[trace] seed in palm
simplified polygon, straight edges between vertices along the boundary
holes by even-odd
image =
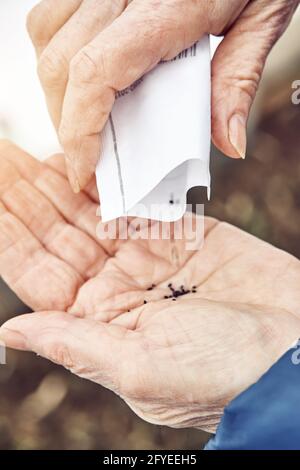
[[[178,289],[173,287],[173,284],[169,282],[168,287],[171,291],[171,295],[167,296],[164,296],[165,299],[171,298],[172,300],[176,300],[177,298],[188,294],[192,292],[192,293],[196,293],[196,286],[193,286],[192,289],[187,288],[186,289],[184,285],[181,285]]]

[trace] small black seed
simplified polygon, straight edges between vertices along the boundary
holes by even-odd
[[[153,287],[152,286],[148,288],[147,291],[149,291],[153,290]]]
[[[174,200],[170,200],[169,202],[172,206],[174,204]]]
[[[147,304],[147,302],[148,301],[144,300],[144,304]]]
[[[185,289],[184,285],[181,285],[179,289],[176,289],[174,288],[172,283],[170,283],[169,282],[168,287],[171,291],[171,295],[167,296],[168,295],[164,296],[165,300],[169,298],[173,300],[177,300],[178,297],[191,293],[196,293],[196,286],[193,286],[192,290],[188,289]]]
[[[178,299],[174,298],[171,300],[175,301]]]

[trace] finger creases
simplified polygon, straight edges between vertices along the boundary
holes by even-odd
[[[54,124],[58,131],[60,122],[65,92],[69,74],[70,64],[78,52],[97,36],[101,31],[112,23],[123,11],[125,4],[123,0],[112,2],[109,0],[104,0],[100,2],[97,0],[84,0],[74,12],[51,37],[43,49],[40,47],[39,52],[38,71],[41,82],[45,92],[48,108]]]
[[[44,247],[33,235],[20,220],[6,210],[2,210],[0,216],[0,271],[1,275],[6,282],[23,301],[27,305],[32,308],[58,308],[65,309],[74,302],[78,290],[83,281],[79,274],[66,263],[49,252]]]
[[[0,273],[6,281],[31,308],[57,307],[59,304],[62,309],[67,309],[74,301],[79,288],[87,277],[88,273],[92,276],[92,266],[97,267],[97,273],[108,257],[106,253],[96,239],[96,204],[84,194],[80,195],[78,203],[71,201],[75,199],[65,178],[47,165],[41,163],[8,142],[2,141],[0,148]],[[32,284],[37,288],[32,293]],[[69,203],[65,203],[69,195]]]

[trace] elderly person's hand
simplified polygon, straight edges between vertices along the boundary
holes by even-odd
[[[97,205],[96,192],[93,184],[84,192],[75,196],[68,185],[62,155],[54,156],[43,165],[8,142],[0,143],[0,274],[12,289],[33,309],[39,312],[11,319],[0,330],[0,338],[10,347],[32,351],[66,367],[76,374],[99,383],[119,394],[138,415],[150,422],[178,427],[198,427],[213,431],[218,423],[224,407],[228,402],[255,381],[289,348],[300,332],[300,262],[293,257],[231,226],[209,218],[205,219],[205,241],[203,249],[191,252],[185,249],[185,240],[98,240],[96,233],[97,219],[95,215]],[[192,291],[173,300],[169,283],[177,290]]]
[[[246,150],[246,125],[249,112],[269,51],[287,26],[300,0],[131,0],[43,0],[31,12],[28,19],[28,28],[38,56],[38,71],[46,96],[49,110],[66,155],[69,178],[75,192],[85,187],[92,177],[100,152],[100,135],[114,103],[115,92],[126,88],[161,61],[170,59],[208,33],[219,35],[225,34],[225,39],[219,47],[212,63],[213,95],[212,104],[213,141],[226,154],[233,157],[244,157]]]

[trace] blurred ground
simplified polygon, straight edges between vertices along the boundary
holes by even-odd
[[[175,430],[146,424],[137,418],[120,399],[98,386],[75,377],[66,371],[34,355],[8,351],[7,366],[0,366],[0,449],[200,449],[209,437],[205,433],[189,430]],[[230,160],[213,151],[212,166],[213,187],[211,202],[206,205],[206,214],[228,221],[300,258],[300,107],[291,103],[291,83],[300,77],[300,64],[291,52],[292,45],[286,54],[283,45],[268,68],[249,128],[250,136],[248,154],[245,161]],[[11,316],[28,310],[0,283],[0,323]],[[282,44],[292,44],[293,30]],[[199,197],[194,190],[191,196],[194,201]],[[280,61],[285,64],[280,68]],[[300,52],[298,48],[297,59]]]
[[[212,162],[214,179],[214,187],[212,201],[207,206],[206,214],[224,219],[265,240],[291,253],[300,258],[300,136],[299,132],[300,120],[300,105],[296,106],[291,104],[289,97],[273,109],[263,115],[258,127],[251,140],[249,151],[245,162],[239,161],[225,160],[223,156],[216,157]]]

